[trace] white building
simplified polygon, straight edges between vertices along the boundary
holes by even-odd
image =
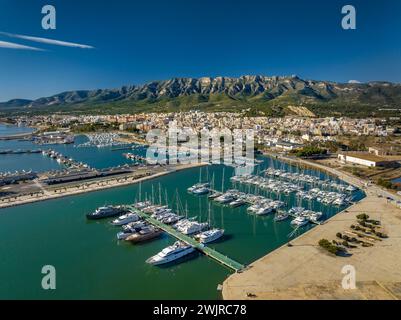
[[[340,162],[347,164],[348,163],[371,167],[385,166],[389,164],[390,162],[383,158],[372,154],[366,153],[341,153],[337,155]]]

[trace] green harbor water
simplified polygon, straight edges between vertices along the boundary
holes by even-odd
[[[217,288],[232,271],[205,256],[196,254],[179,263],[164,267],[157,267],[146,264],[145,260],[176,240],[167,235],[157,240],[138,245],[116,241],[116,234],[120,229],[109,224],[109,220],[97,221],[86,221],[85,214],[105,204],[128,204],[145,197],[168,205],[174,209],[178,206],[179,210],[187,206],[189,215],[204,221],[209,220],[208,204],[211,203],[210,221],[213,226],[225,228],[225,238],[210,246],[243,264],[248,264],[289,241],[293,230],[289,221],[274,222],[273,215],[262,217],[248,214],[245,207],[235,209],[210,202],[206,196],[198,197],[187,193],[186,189],[199,181],[200,175],[204,181],[214,176],[215,188],[220,190],[234,188],[253,193],[257,193],[286,202],[288,208],[297,205],[294,195],[287,196],[257,191],[255,187],[235,186],[228,180],[234,173],[234,168],[219,165],[181,171],[135,185],[79,195],[0,210],[0,299],[221,299],[220,293]],[[96,167],[113,166],[127,162],[120,153],[109,149],[85,148],[75,148],[71,146],[54,146],[67,155]],[[57,289],[46,291],[41,288],[41,269],[45,264],[56,267]],[[42,155],[10,156],[0,156],[0,167],[6,157],[14,157],[9,162],[10,169],[18,167],[29,169],[33,157]],[[311,201],[301,204],[317,211],[323,211],[325,220],[343,209]],[[274,159],[264,158],[258,170],[271,167],[296,170]],[[31,142],[1,141],[0,149],[15,148],[25,148],[21,144],[27,144]],[[39,167],[43,171],[52,169],[53,161],[45,157]],[[304,172],[325,178],[325,174],[311,170]],[[298,236],[313,226],[306,226],[293,235]]]

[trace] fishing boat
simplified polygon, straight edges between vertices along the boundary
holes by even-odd
[[[159,265],[168,263],[174,261],[183,257],[195,251],[195,248],[183,242],[179,241],[177,241],[172,245],[167,247],[157,254],[150,258],[145,261],[148,263],[154,265]]]

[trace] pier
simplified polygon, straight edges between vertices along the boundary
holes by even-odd
[[[28,139],[32,139],[33,134],[31,133],[23,133],[19,134],[4,136],[0,136],[0,140],[11,140]]]
[[[30,150],[31,149],[27,150],[0,150],[0,155],[15,154],[35,154],[40,153],[43,151],[40,149],[34,150]]]
[[[194,239],[189,236],[183,234],[179,232],[170,226],[163,223],[151,217],[145,213],[137,209],[132,206],[127,206],[129,210],[137,214],[144,219],[144,220],[161,229],[177,239],[184,242],[198,250],[203,253],[207,256],[213,259],[236,272],[239,272],[245,269],[245,266],[238,262],[207,246],[198,242]]]

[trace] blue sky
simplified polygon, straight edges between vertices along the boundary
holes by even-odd
[[[401,0],[288,0],[284,1],[256,0],[155,0],[151,1],[105,0],[42,0],[0,0],[0,32],[48,38],[93,46],[92,50],[39,43],[0,35],[0,41],[41,48],[46,51],[0,48],[0,101],[16,98],[37,98],[69,90],[119,87],[123,85],[138,84],[175,77],[238,76],[247,74],[286,75],[296,74],[304,78],[345,82],[355,79],[361,81],[384,80],[401,82]],[[341,7],[346,4],[353,4],[357,10],[357,30],[344,31],[341,27]],[[41,26],[41,7],[47,4],[55,5],[57,12],[57,30],[43,30]]]

